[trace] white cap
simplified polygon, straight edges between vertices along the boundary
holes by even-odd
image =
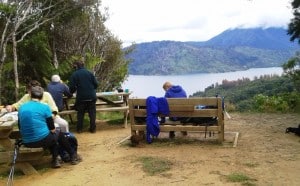
[[[60,82],[60,76],[58,75],[53,75],[51,79],[52,82]]]

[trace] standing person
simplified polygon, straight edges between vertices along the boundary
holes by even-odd
[[[72,94],[76,92],[76,95],[75,108],[77,111],[77,132],[81,134],[83,127],[83,122],[85,111],[87,111],[89,116],[90,124],[89,132],[94,133],[96,132],[96,123],[95,125],[96,117],[96,100],[97,102],[96,90],[98,86],[98,83],[95,77],[92,72],[88,71],[84,66],[84,62],[79,60],[73,63],[73,67],[75,71],[73,73],[70,78],[69,85],[70,91]]]
[[[67,141],[66,144],[63,139],[57,135],[52,116],[51,108],[46,104],[40,102],[43,96],[43,87],[36,86],[31,88],[30,92],[31,100],[21,105],[18,111],[18,121],[20,132],[22,137],[23,143],[26,147],[32,148],[36,148],[43,147],[44,149],[48,148],[52,155],[52,167],[57,168],[61,167],[58,157],[58,144],[63,145],[70,155],[71,159],[71,164],[77,164],[77,154],[73,151]]]
[[[165,92],[165,98],[187,98],[187,95],[184,89],[179,85],[171,85],[173,84],[169,82],[165,82],[163,85],[163,88]],[[170,131],[169,136],[170,138],[174,138],[175,137],[175,133],[174,131]],[[175,121],[179,119],[175,117],[174,117],[170,118],[170,120],[174,120]],[[183,136],[184,135],[187,135],[187,133],[186,131],[182,131]]]
[[[58,107],[58,111],[62,111],[64,108],[63,96],[70,98],[73,96],[70,92],[69,87],[64,83],[62,83],[59,75],[53,75],[51,78],[51,82],[47,85],[47,89],[48,91],[52,96],[55,102],[57,107]]]
[[[43,95],[42,99],[41,97],[41,102],[49,105],[53,114],[55,124],[56,124],[61,128],[62,132],[69,132],[69,126],[67,121],[62,118],[58,115],[58,109],[50,93],[48,92],[44,92]],[[42,86],[41,85],[38,81],[34,80],[31,80],[27,85],[26,90],[27,88],[27,94],[26,94],[17,102],[11,105],[7,105],[6,108],[8,112],[14,111],[18,110],[21,105],[31,100],[30,92],[32,87],[38,86]]]

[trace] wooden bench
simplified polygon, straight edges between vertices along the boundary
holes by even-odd
[[[195,123],[183,123],[179,121],[174,121],[166,120],[166,122],[160,125],[160,132],[175,131],[181,131],[204,132],[213,132],[218,134],[218,141],[223,143],[224,139],[224,116],[222,102],[222,98],[218,97],[208,97],[202,98],[198,97],[196,98],[168,98],[167,100],[169,107],[170,112],[169,115],[165,115],[159,114],[159,116],[164,117],[196,118],[202,117],[209,118],[215,118],[215,124],[203,125],[195,125]],[[146,103],[146,99],[136,98],[138,99],[129,99],[129,109],[131,128],[131,132],[132,136],[137,135],[144,134],[146,130],[146,121],[137,121],[137,118],[145,118],[147,115]],[[203,109],[198,106],[200,105],[204,106],[209,106],[209,109]]]
[[[114,107],[98,107],[96,108],[96,112],[112,112],[117,111],[124,112],[124,128],[127,128],[127,123],[129,107],[127,106],[118,106]],[[60,116],[69,115],[69,116],[73,114],[77,114],[77,111],[73,109],[71,110],[64,110],[58,113]]]
[[[19,147],[19,151],[17,155],[16,163],[16,167],[22,171],[25,175],[30,175],[34,174],[38,175],[38,173],[36,169],[32,166],[31,162],[34,162],[41,161],[45,154],[45,150],[42,148],[29,148],[22,145]],[[14,131],[9,135],[10,139],[14,140],[21,139],[21,135],[19,131]],[[11,153],[12,155],[14,154],[12,153]]]

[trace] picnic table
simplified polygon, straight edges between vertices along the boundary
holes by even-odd
[[[129,109],[128,103],[129,97],[131,94],[131,92],[97,92],[96,94],[97,98],[96,105],[96,112],[106,112],[119,111],[124,113],[124,128],[127,128],[127,121]],[[65,108],[63,111],[59,112],[59,115],[68,115],[70,119],[71,123],[73,123],[72,114],[76,114],[77,112],[74,108],[74,104],[76,96],[76,94],[75,94],[70,98],[64,97],[64,102]]]
[[[6,112],[0,114],[0,163],[5,163],[5,162],[9,164],[12,162],[15,140],[21,138],[21,136],[19,130],[14,129],[18,122],[18,112],[12,112],[8,113]],[[41,148],[27,148],[23,146],[19,148],[19,152],[17,156],[16,163],[16,167],[22,171],[23,173],[28,175],[31,174],[37,174],[37,172],[31,164],[30,160],[31,161],[39,160],[43,155],[45,151]]]

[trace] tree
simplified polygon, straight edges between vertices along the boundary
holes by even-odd
[[[7,14],[1,14],[6,21],[5,26],[2,33],[1,44],[1,67],[5,61],[6,55],[6,47],[8,42],[11,41],[12,45],[13,59],[13,65],[15,84],[15,99],[18,100],[19,86],[18,61],[18,55],[17,49],[18,43],[22,42],[26,36],[30,34],[44,24],[59,15],[60,9],[56,7],[61,7],[61,2],[59,1],[46,0],[42,1],[35,1],[31,0],[23,1],[17,1],[11,0],[6,3],[4,2],[0,5],[11,11],[7,11],[6,10]],[[55,8],[58,12],[53,11]]]
[[[283,69],[285,73],[286,74],[292,79],[297,90],[298,91],[300,92],[300,52],[296,52],[296,55],[283,64]],[[288,30],[288,34],[291,36],[289,40],[293,41],[298,39],[298,43],[300,44],[300,0],[295,0],[291,2],[291,4],[293,8],[293,13],[294,17],[289,24]]]
[[[24,92],[23,88],[30,78],[38,80],[44,86],[48,83],[52,74],[59,74],[63,80],[67,80],[73,71],[70,64],[76,59],[83,58],[88,69],[94,72],[100,84],[99,91],[104,91],[111,90],[119,86],[124,81],[127,76],[128,70],[127,71],[129,61],[124,58],[125,54],[131,52],[131,48],[124,50],[122,48],[122,42],[107,29],[104,24],[108,17],[107,12],[100,12],[100,0],[37,0],[21,1],[11,0],[4,3],[0,3],[0,25],[1,43],[0,54],[1,64],[3,71],[0,68],[1,80],[5,89],[0,86],[0,91],[2,95],[0,99],[10,103],[18,97],[17,95]],[[12,81],[12,79],[20,80],[20,89],[18,84]],[[29,10],[27,16],[21,16],[27,12],[26,6]],[[17,11],[18,7],[23,9],[23,11]],[[4,76],[9,80],[4,82]],[[42,14],[33,14],[38,12]],[[11,99],[14,95],[15,99]]]
[[[293,41],[298,39],[298,43],[300,44],[300,0],[293,0],[291,3],[291,4],[293,8],[293,13],[294,17],[289,24],[288,29],[288,34],[292,36],[291,37],[290,40]]]

